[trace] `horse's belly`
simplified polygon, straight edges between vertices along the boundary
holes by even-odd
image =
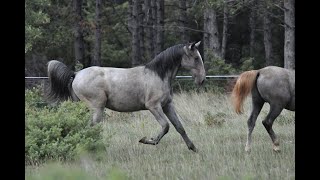
[[[142,110],[146,110],[144,103],[139,102],[138,100],[132,99],[122,100],[112,99],[108,99],[106,104],[106,108],[116,111],[121,112],[130,112]]]

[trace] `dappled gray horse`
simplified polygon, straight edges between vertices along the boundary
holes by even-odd
[[[47,95],[48,100],[54,102],[68,99],[85,101],[93,111],[92,126],[102,120],[103,111],[105,107],[118,112],[132,112],[142,110],[149,110],[162,127],[162,129],[157,137],[149,139],[145,137],[140,140],[140,143],[156,145],[169,130],[169,125],[168,120],[173,124],[176,129],[181,135],[190,150],[197,151],[196,147],[188,137],[182,125],[177,116],[172,100],[173,93],[171,85],[180,67],[190,70],[195,82],[198,86],[202,85],[205,79],[205,71],[201,55],[197,49],[200,43],[181,44],[173,46],[160,53],[150,62],[145,65],[131,68],[122,68],[100,67],[95,66],[86,68],[75,73],[69,69],[61,62],[54,60],[48,61],[48,74],[50,85]]]
[[[273,143],[273,151],[279,151],[279,142],[276,135],[273,130],[272,127],[274,121],[284,109],[295,111],[295,70],[290,70],[279,67],[273,66],[269,66],[258,70],[254,70],[243,72],[238,78],[235,85],[231,96],[235,110],[238,114],[242,113],[242,108],[243,102],[248,94],[251,92],[252,98],[252,111],[249,118],[247,122],[248,128],[247,140],[245,150],[249,153],[251,146],[251,135],[255,125],[256,120],[265,102],[269,103],[270,107],[269,112],[266,117],[262,122],[265,128],[270,136]]]

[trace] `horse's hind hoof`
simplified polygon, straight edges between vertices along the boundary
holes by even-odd
[[[147,137],[144,137],[138,141],[141,143],[144,143],[145,145]]]
[[[151,139],[149,140],[145,137],[144,137],[140,140],[139,141],[140,143],[153,145],[157,145],[159,141],[155,141]]]

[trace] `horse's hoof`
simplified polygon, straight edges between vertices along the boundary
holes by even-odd
[[[251,148],[247,146],[246,145],[245,150],[248,154],[249,153],[251,152]]]
[[[198,151],[198,150],[193,144],[189,147],[188,148],[189,150],[193,150],[192,151],[197,153]]]
[[[147,137],[144,137],[138,141],[141,143],[144,143],[145,145]]]
[[[273,151],[276,152],[280,152],[280,150],[279,146],[273,146]]]

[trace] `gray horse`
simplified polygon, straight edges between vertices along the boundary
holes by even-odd
[[[168,120],[173,124],[175,128],[181,135],[189,149],[196,152],[197,150],[193,143],[188,137],[177,115],[172,101],[173,94],[171,85],[180,67],[190,70],[195,82],[198,86],[202,85],[206,77],[203,62],[200,54],[197,49],[201,41],[197,43],[183,44],[176,45],[169,48],[159,54],[150,62],[145,65],[131,68],[122,68],[100,67],[94,66],[83,69],[75,73],[69,69],[61,62],[54,60],[48,61],[48,74],[50,85],[47,95],[48,101],[55,102],[68,99],[84,101],[93,111],[93,118],[90,125],[94,125],[102,120],[103,112],[105,107],[118,112],[132,112],[142,110],[149,110],[154,116],[162,128],[157,137],[149,139],[145,137],[140,140],[141,143],[154,145],[158,144],[162,137],[168,132],[169,128]]]
[[[270,107],[269,112],[266,117],[262,122],[270,137],[273,143],[273,151],[279,151],[279,142],[276,135],[273,130],[272,127],[274,121],[284,109],[295,111],[295,70],[290,70],[279,67],[273,66],[269,66],[258,70],[254,70],[243,72],[238,78],[235,85],[231,96],[235,110],[238,114],[242,113],[242,108],[243,102],[248,94],[251,92],[252,98],[252,111],[249,118],[247,122],[248,128],[247,140],[246,144],[245,151],[249,152],[251,147],[251,135],[255,125],[256,120],[265,102],[269,103]]]

